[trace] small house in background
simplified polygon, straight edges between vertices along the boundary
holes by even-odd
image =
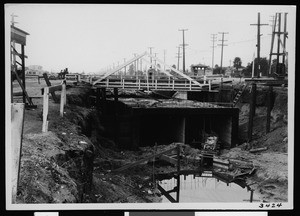
[[[25,74],[28,75],[35,75],[42,76],[42,74],[46,71],[44,71],[42,66],[38,65],[31,65],[27,67],[26,70]]]
[[[207,68],[208,70],[209,66],[202,64],[198,63],[200,64],[194,64],[196,65],[192,64],[191,67],[191,75],[194,76],[201,76],[208,75],[207,72],[208,72]]]

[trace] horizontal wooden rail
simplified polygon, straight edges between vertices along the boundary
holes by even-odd
[[[113,172],[120,172],[129,168],[131,168],[138,165],[151,159],[157,157],[161,156],[168,153],[172,152],[177,149],[177,147],[173,147],[175,148],[172,148],[168,150],[158,153],[152,155],[140,160],[133,163],[131,163],[129,164],[112,171]]]

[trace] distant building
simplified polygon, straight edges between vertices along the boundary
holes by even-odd
[[[37,75],[41,76],[45,71],[44,71],[42,66],[38,65],[29,65],[28,67],[27,65],[27,70],[25,72],[26,75]]]
[[[199,76],[210,75],[208,74],[207,74],[209,66],[202,64],[198,63],[200,64],[195,64],[195,65],[193,64],[189,67],[191,67],[191,71],[190,76]]]

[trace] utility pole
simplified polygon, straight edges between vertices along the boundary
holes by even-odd
[[[154,53],[154,56],[156,57],[158,53]],[[155,58],[154,62],[155,66],[156,64],[156,60]]]
[[[217,45],[221,46],[221,65],[220,63],[221,70],[222,75],[223,73],[223,69],[222,71],[223,63],[223,47],[228,45],[223,43],[225,42],[223,41],[227,41],[228,40],[224,40],[224,34],[230,34],[227,32],[219,32],[219,34],[222,34],[222,40],[218,40],[221,41],[222,41],[222,43]]]
[[[288,34],[287,33],[287,28],[286,30],[287,26],[287,14],[289,13],[284,13],[284,31],[283,46],[284,52],[283,56],[283,60],[282,61],[284,65],[284,74],[285,72],[286,64],[285,60],[286,52],[285,48],[286,50],[286,39]]]
[[[134,68],[135,74],[137,77],[137,63],[138,62],[134,61]],[[136,55],[138,54],[134,53],[134,57],[136,57]]]
[[[14,26],[15,26],[16,23],[17,23],[14,18],[19,16],[12,14],[11,15],[11,25]],[[16,72],[17,70],[16,59],[16,55],[14,54],[12,54],[13,60],[13,66],[15,70]],[[13,40],[12,45],[13,49],[16,49],[15,48],[15,43]],[[14,53],[14,50],[13,51],[12,53]]]
[[[148,47],[150,50],[150,55],[152,55],[152,49],[155,47]],[[152,65],[152,57],[150,57],[150,62]],[[151,65],[151,67],[152,67],[152,66]]]
[[[179,29],[179,31],[182,31],[183,35],[183,45],[182,43],[183,51],[183,73],[185,73],[185,46],[186,46],[189,44],[185,44],[184,32],[188,30],[189,29]]]
[[[257,46],[256,44],[257,48],[257,66],[258,64],[257,76],[259,79],[260,75],[260,35],[261,37],[260,30],[260,26],[267,25],[269,24],[261,24],[260,21],[260,13],[258,13],[258,19],[257,24],[249,24],[252,25],[256,25],[257,27]]]
[[[177,66],[177,70],[179,70],[179,59],[181,58],[180,51],[180,46],[176,47],[178,48],[178,52],[176,58],[178,59]]]
[[[214,67],[214,49],[216,46],[215,47],[215,42],[217,38],[217,34],[211,34],[212,38],[213,45],[211,46],[212,48],[212,71]]]
[[[166,50],[164,50],[164,71],[165,71],[166,57]]]
[[[124,68],[124,76],[126,76],[126,65]],[[126,58],[123,58],[125,64],[126,61]]]

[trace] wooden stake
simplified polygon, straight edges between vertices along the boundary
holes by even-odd
[[[271,105],[273,88],[274,87],[270,86],[269,87],[267,102],[267,114],[266,129],[266,133],[269,133],[270,131],[270,127],[271,111]]]
[[[253,124],[253,120],[255,115],[256,99],[256,84],[254,83],[252,83],[252,85],[251,92],[252,90],[250,105],[249,117],[248,126],[248,141],[251,141],[252,140]]]
[[[49,97],[49,87],[45,87],[44,89],[43,100],[43,119],[42,132],[46,132],[48,131],[47,122],[48,111],[49,105],[48,107]]]
[[[64,107],[66,99],[64,98],[66,97],[65,90],[66,92],[65,88],[66,90],[65,84],[62,84],[61,98],[60,103],[60,116],[63,117]]]
[[[11,104],[11,137],[12,169],[11,177],[12,189],[12,203],[16,203],[17,190],[19,182],[19,176],[20,162],[22,146],[22,135],[23,131],[24,115],[24,103],[13,103],[15,104]]]

